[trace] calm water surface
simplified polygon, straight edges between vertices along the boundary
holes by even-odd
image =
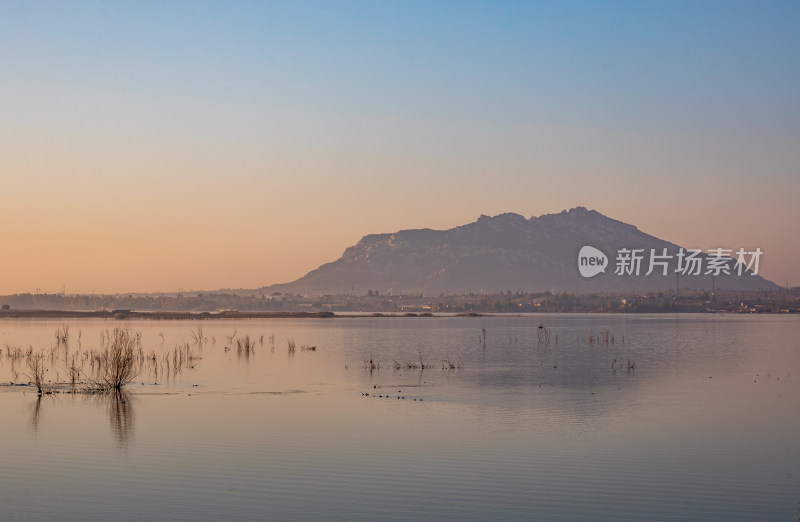
[[[592,520],[798,520],[800,504],[800,318],[792,316],[549,315],[529,317],[419,318],[346,318],[311,320],[176,321],[0,320],[0,411],[2,415],[0,495],[3,519],[22,520],[211,520],[230,519],[323,520],[500,519]],[[28,382],[26,360],[10,354],[30,347],[47,355],[49,381],[67,381],[66,358],[100,348],[101,335],[119,325],[141,333],[143,352],[157,354],[161,366],[148,365],[123,397],[57,393],[39,398]],[[178,373],[164,365],[164,355],[187,343],[197,358]],[[237,350],[236,340],[248,335],[257,344],[250,354]],[[58,345],[53,332],[69,324],[69,343]],[[539,343],[540,322],[551,332],[550,344]],[[421,359],[426,369],[394,368]],[[201,325],[204,342],[192,338]]]

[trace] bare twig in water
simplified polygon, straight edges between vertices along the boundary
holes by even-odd
[[[540,324],[537,330],[537,336],[538,344],[546,346],[550,344],[551,332],[547,328]]]
[[[202,326],[197,326],[197,328],[191,332],[191,334],[196,344],[202,345],[208,339],[204,337]]]
[[[250,339],[249,335],[244,336],[244,337],[237,339],[237,353],[240,355],[244,355],[249,357],[250,353],[254,354],[256,341]]]
[[[31,383],[35,385],[39,396],[41,396],[43,392],[44,375],[45,371],[44,360],[44,356],[41,352],[40,354],[33,354],[28,357],[27,365],[30,370],[30,374],[28,374]]]
[[[58,344],[64,344],[68,342],[69,336],[69,325],[64,324],[56,330],[55,335]]]

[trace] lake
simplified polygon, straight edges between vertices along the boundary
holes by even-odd
[[[9,319],[0,321],[0,410],[3,419],[0,482],[1,518],[15,520],[252,520],[798,520],[800,504],[800,316],[572,314],[511,317],[342,317],[323,319],[148,321]],[[81,361],[79,380],[92,378],[91,356],[118,326],[137,333],[149,362],[122,395],[70,393],[68,371],[70,361]],[[29,380],[29,349],[46,361],[50,393],[39,398]],[[54,334],[68,326],[68,341],[58,342]]]

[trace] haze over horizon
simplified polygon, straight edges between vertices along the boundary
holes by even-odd
[[[192,2],[105,4],[90,2],[1,3],[0,8],[0,66],[7,72],[0,101],[0,274],[0,294],[29,292],[108,293],[249,288],[291,281],[335,258],[365,235],[417,228],[449,229],[487,215],[513,212],[529,217],[584,206],[671,242],[697,248],[762,248],[761,275],[781,285],[800,285],[800,246],[793,226],[800,221],[800,44],[798,3],[654,2],[568,3],[524,2],[350,3]]]

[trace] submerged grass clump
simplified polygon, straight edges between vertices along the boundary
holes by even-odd
[[[202,326],[197,326],[191,333],[193,339],[196,344],[201,345],[208,340],[204,335]]]
[[[424,360],[421,349],[418,349],[418,360],[404,359],[392,359],[392,365],[395,370],[421,370],[432,369],[438,366]],[[448,356],[440,361],[442,370],[459,370],[465,368],[460,355],[457,355],[457,360],[453,360]],[[370,361],[365,363],[364,367],[371,370],[380,368],[379,364],[370,359]]]
[[[434,366],[430,363],[424,361],[421,350],[420,348],[418,351],[418,361],[410,360],[393,360],[393,365],[396,370],[405,369],[421,369],[419,370],[429,369]]]
[[[142,374],[152,375],[156,379],[174,377],[185,369],[194,368],[195,361],[201,357],[192,352],[191,345],[187,342],[158,355],[153,351],[145,355],[143,350],[141,333],[122,328],[117,328],[112,331],[106,330],[100,334],[100,349],[80,349],[80,331],[78,335],[78,350],[70,350],[69,343],[56,339],[57,343],[48,350],[34,351],[32,345],[26,349],[6,343],[5,348],[1,353],[10,363],[12,378],[11,385],[36,387],[38,395],[56,393],[84,393],[93,394],[119,391]],[[18,366],[21,361],[28,369],[22,375],[28,380],[20,379]],[[58,330],[63,338],[68,329],[66,325]]]
[[[251,354],[255,354],[255,349],[256,341],[251,339],[248,334],[243,337],[236,340],[237,348],[237,354],[241,356],[249,357]]]
[[[611,331],[607,329],[601,331],[597,334],[590,330],[588,338],[588,345],[597,345],[601,344],[610,345],[615,343],[615,338]],[[623,344],[624,342],[624,336],[623,338]]]
[[[69,338],[69,325],[64,324],[55,331],[55,337],[58,344],[64,344],[68,342]]]
[[[629,375],[635,373],[636,367],[636,360],[632,355],[628,355],[626,362],[620,361],[618,362],[616,358],[612,359],[611,368],[612,372],[616,377],[618,366],[620,370],[625,369]]]
[[[442,370],[460,370],[464,368],[463,362],[460,356],[457,356],[459,360],[453,361],[448,357],[442,360]]]
[[[551,332],[547,328],[540,324],[537,329],[537,341],[539,345],[549,345],[551,338]]]
[[[91,379],[90,387],[97,391],[111,391],[118,390],[135,379],[142,371],[144,360],[144,355],[141,348],[141,335],[131,333],[128,329],[115,328],[105,351],[99,354],[99,369],[95,378]]]

